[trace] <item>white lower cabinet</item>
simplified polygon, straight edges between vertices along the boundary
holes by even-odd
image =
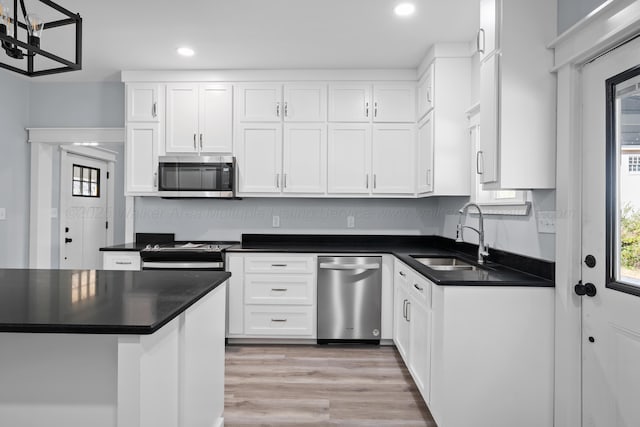
[[[141,260],[139,252],[135,251],[107,251],[103,252],[103,270],[132,270],[134,271],[141,270]]]

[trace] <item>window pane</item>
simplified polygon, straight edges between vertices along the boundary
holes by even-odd
[[[81,168],[78,166],[74,165],[73,168],[73,179],[76,180],[80,180],[81,178]]]
[[[96,183],[98,182],[98,169],[91,169],[91,182]]]
[[[95,183],[91,183],[91,191],[90,195],[93,197],[98,197],[98,185]]]
[[[79,181],[73,181],[73,195],[76,196],[82,195],[81,184],[81,182]]]
[[[640,286],[640,77],[637,76],[616,86],[616,105],[615,109],[617,164],[617,213],[617,248],[618,252],[616,269],[618,280],[624,282]]]
[[[91,195],[90,190],[90,184],[87,182],[82,181],[82,195],[85,196],[89,196]]]
[[[86,182],[89,182],[90,178],[90,169],[85,167],[83,167],[82,176],[82,180]]]

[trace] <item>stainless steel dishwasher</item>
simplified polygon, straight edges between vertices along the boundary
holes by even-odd
[[[379,344],[380,340],[381,317],[382,257],[366,257],[326,256],[318,258],[317,317],[317,344],[352,342]]]

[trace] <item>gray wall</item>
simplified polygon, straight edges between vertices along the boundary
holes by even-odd
[[[30,157],[26,131],[29,121],[29,82],[6,71],[0,71],[0,207],[5,208],[7,219],[0,222],[0,267],[22,268],[28,266],[29,228],[29,190]]]
[[[558,12],[557,16],[558,22],[557,21],[558,34],[560,34],[585,17],[592,11],[602,4],[606,0],[558,0]]]

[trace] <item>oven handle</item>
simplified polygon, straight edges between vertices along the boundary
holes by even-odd
[[[221,269],[225,266],[223,262],[142,262],[142,269],[208,269]]]
[[[319,267],[322,269],[345,270],[369,270],[380,269],[380,264],[348,264],[326,263],[320,263]]]

